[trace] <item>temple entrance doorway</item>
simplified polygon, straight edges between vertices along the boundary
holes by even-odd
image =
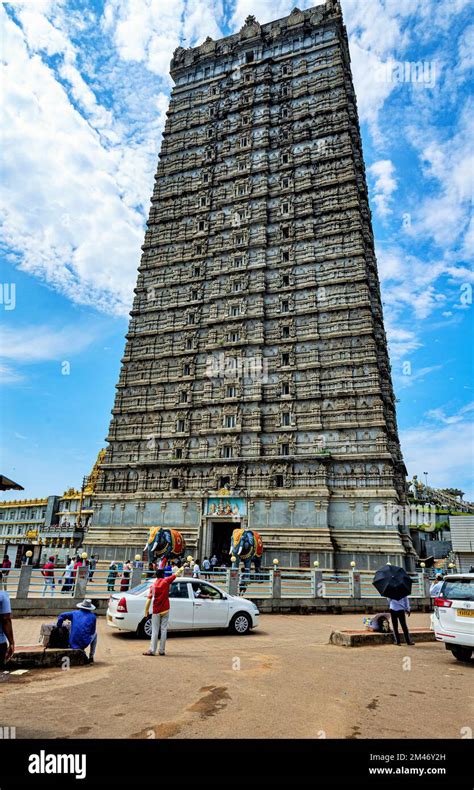
[[[227,566],[231,566],[230,553],[229,554],[231,539],[233,530],[240,528],[240,521],[229,521],[218,520],[212,521],[211,544],[211,558],[214,554],[217,556],[219,565],[223,564]]]

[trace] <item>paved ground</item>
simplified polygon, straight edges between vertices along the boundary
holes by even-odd
[[[155,737],[166,738],[289,737],[372,738],[459,738],[461,727],[474,727],[474,661],[469,665],[459,663],[439,643],[426,643],[407,648],[392,646],[345,648],[327,644],[332,628],[359,628],[360,615],[262,615],[260,628],[245,638],[226,634],[170,636],[166,657],[143,657],[148,642],[109,629],[101,617],[96,664],[64,671],[53,669],[30,672],[20,677],[10,676],[0,684],[1,725],[16,726],[18,738],[52,737]],[[36,642],[41,619],[33,618],[15,621],[16,644]],[[410,619],[412,626],[428,626],[429,615],[414,613]]]

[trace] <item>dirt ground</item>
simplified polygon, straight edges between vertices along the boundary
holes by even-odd
[[[345,648],[327,644],[332,628],[361,628],[361,615],[262,615],[259,629],[245,637],[233,636],[224,633],[169,636],[166,657],[143,657],[147,642],[109,628],[100,617],[96,664],[64,670],[58,669],[31,671],[21,676],[4,675],[0,687],[1,725],[16,727],[16,738],[154,738],[222,738],[237,737],[260,738],[460,738],[462,728],[474,726],[474,662],[462,665],[439,643],[423,643],[412,647],[380,646]],[[14,621],[17,646],[37,642],[41,618],[28,618]],[[414,613],[409,620],[412,626],[428,626],[430,615]]]

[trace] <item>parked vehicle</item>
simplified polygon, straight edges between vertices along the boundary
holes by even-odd
[[[259,619],[259,610],[253,602],[245,598],[231,595],[209,582],[182,576],[172,583],[170,591],[170,612],[169,631],[187,630],[230,629],[233,633],[242,635],[257,627]],[[151,581],[146,581],[126,593],[118,593],[111,596],[107,612],[107,624],[120,630],[136,632],[138,636],[151,637],[151,614],[146,619],[144,612],[146,599]]]
[[[433,620],[436,639],[445,643],[447,649],[451,651],[457,660],[464,661],[470,661],[474,648],[474,573],[464,573],[460,574],[452,574],[445,577],[439,596],[434,599],[434,615]]]

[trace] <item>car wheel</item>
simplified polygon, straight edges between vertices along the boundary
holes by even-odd
[[[251,622],[249,616],[242,612],[235,615],[232,619],[230,624],[230,628],[232,632],[238,635],[242,635],[247,634],[250,630],[251,626]]]
[[[138,627],[136,632],[138,637],[151,639],[152,629],[152,620],[150,615],[148,618],[144,618],[140,623]]]
[[[451,650],[452,653],[457,660],[465,662],[470,661],[473,652],[471,648],[467,647],[458,646],[454,646]]]

